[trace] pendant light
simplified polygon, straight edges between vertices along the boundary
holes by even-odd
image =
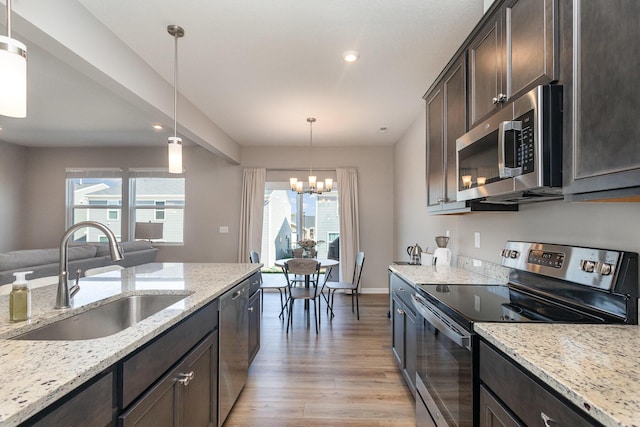
[[[0,115],[11,117],[20,118],[26,117],[27,80],[26,66],[27,64],[27,50],[24,44],[16,40],[11,38],[11,0],[6,0],[7,18],[7,36],[0,36]]]
[[[168,33],[173,37],[175,42],[174,51],[174,135],[168,138],[168,167],[169,173],[183,173],[182,158],[182,139],[177,136],[177,113],[178,91],[178,38],[183,37],[185,33],[183,28],[177,25],[169,25],[167,28]]]
[[[317,181],[317,176],[313,174],[312,163],[312,158],[313,154],[312,149],[312,143],[313,137],[312,126],[316,119],[311,117],[306,119],[310,127],[310,149],[309,158],[310,164],[308,180],[308,188],[305,189],[303,182],[294,177],[290,178],[290,186],[291,190],[296,192],[299,194],[305,193],[312,194],[321,194],[324,192],[331,192],[333,184],[333,179],[327,178],[323,181]]]

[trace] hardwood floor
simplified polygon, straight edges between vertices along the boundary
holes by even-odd
[[[294,310],[293,328],[286,334],[286,323],[278,318],[280,304],[278,292],[267,292],[264,297],[261,348],[250,369],[247,383],[225,423],[224,427],[249,426],[415,426],[414,400],[397,367],[391,351],[390,322],[387,317],[388,295],[360,294],[360,321],[351,313],[350,296],[336,293],[333,321],[329,321],[323,300],[320,333],[316,335],[311,312],[311,327],[307,328],[302,304],[297,304]]]

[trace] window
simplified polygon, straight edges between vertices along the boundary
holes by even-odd
[[[151,222],[163,224],[163,235],[161,239],[153,240],[169,243],[182,243],[184,234],[185,183],[185,178],[180,175],[170,175],[166,172],[157,170],[131,170],[130,177],[131,219],[131,224],[138,222]]]
[[[162,238],[153,240],[154,242],[183,243],[185,196],[185,178],[181,175],[172,175],[160,170],[136,170],[126,171],[110,168],[108,169],[68,169],[66,174],[67,196],[67,228],[81,221],[97,221],[109,227],[119,240],[134,240],[135,222],[147,222],[162,223],[163,232]],[[72,242],[106,242],[106,235],[94,228],[83,228],[74,233]],[[128,198],[123,197],[128,194]]]
[[[69,169],[66,174],[67,196],[67,227],[82,221],[97,221],[109,227],[120,241],[122,233],[121,213],[122,209],[122,171],[118,169],[87,169],[83,170]],[[75,232],[72,238],[72,242],[99,242],[107,238],[102,232],[94,228],[84,228]]]
[[[155,219],[158,220],[164,220],[165,218],[165,212],[163,207],[164,207],[166,202],[162,201],[155,201],[155,207],[156,205],[155,214]]]
[[[316,248],[318,257],[327,258],[330,243],[339,234],[338,192],[336,183],[330,193],[316,194],[304,194],[300,195],[290,190],[288,182],[265,182],[265,188],[263,222],[263,233],[261,253],[261,261],[268,267],[272,266],[277,259],[292,257],[292,249],[297,248],[296,242],[303,239],[312,239],[318,242]]]

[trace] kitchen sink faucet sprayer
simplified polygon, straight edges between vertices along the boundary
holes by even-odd
[[[70,300],[79,290],[80,272],[73,286],[69,288],[68,271],[68,257],[67,252],[69,240],[75,231],[81,228],[89,227],[98,229],[104,233],[107,238],[112,261],[117,261],[122,260],[124,256],[118,244],[115,236],[109,228],[99,222],[91,221],[84,221],[73,225],[66,230],[62,237],[60,245],[60,269],[55,308],[60,309],[70,308]]]

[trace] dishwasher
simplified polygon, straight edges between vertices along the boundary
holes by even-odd
[[[222,426],[244,386],[248,376],[248,368],[249,312],[248,308],[249,288],[249,280],[245,280],[220,297],[219,334],[219,384],[218,397],[219,407],[218,426]]]

